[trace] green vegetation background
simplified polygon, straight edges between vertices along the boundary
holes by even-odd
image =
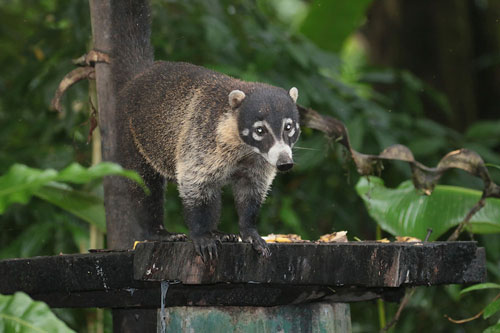
[[[413,150],[417,159],[432,167],[446,152],[462,147],[474,147],[489,163],[500,164],[500,121],[480,118],[463,129],[452,128],[446,117],[428,118],[425,111],[429,101],[441,115],[454,114],[453,105],[438,87],[432,87],[404,68],[371,66],[366,46],[354,31],[365,22],[370,1],[320,2],[326,4],[321,9],[312,2],[293,0],[265,1],[239,0],[154,1],[153,40],[157,59],[192,62],[247,80],[261,81],[284,87],[298,86],[300,103],[342,120],[349,127],[353,148],[366,153],[377,153],[392,143],[406,144]],[[28,1],[12,0],[0,2],[0,174],[4,174],[13,163],[22,163],[31,167],[61,169],[74,161],[89,166],[91,159],[91,145],[87,144],[89,125],[88,85],[83,82],[71,88],[64,99],[65,112],[60,114],[49,110],[50,101],[61,78],[74,67],[70,61],[89,50],[91,31],[88,3],[84,1]],[[260,233],[298,233],[305,239],[314,239],[323,234],[347,229],[351,238],[374,239],[376,224],[368,216],[363,202],[353,189],[359,177],[341,149],[318,134],[305,128],[295,151],[297,166],[292,172],[279,175],[262,210],[259,228]],[[32,199],[27,206],[13,205],[0,218],[0,258],[72,253],[88,248],[88,225],[75,217],[37,199]],[[459,327],[444,320],[444,314],[460,318],[469,316],[483,307],[492,296],[484,294],[459,298],[459,286],[419,288],[398,324],[397,332],[436,331],[476,332],[489,325],[479,321]],[[378,326],[376,303],[352,304],[353,330],[357,332],[376,331]],[[476,238],[487,251],[490,281],[500,280],[500,236],[487,235]],[[169,230],[186,232],[175,187],[169,184],[166,203],[166,225]],[[394,186],[410,177],[409,167],[401,162],[385,166],[383,177],[387,184]],[[237,220],[230,194],[225,192],[221,230],[237,232]],[[445,177],[445,183],[480,189],[481,183],[463,173],[457,172]],[[56,312],[75,330],[84,331],[86,323],[78,311],[60,310]],[[393,304],[387,308],[389,318],[395,313],[397,306]],[[99,184],[85,184],[99,193]],[[494,180],[499,184],[500,174],[493,171]]]

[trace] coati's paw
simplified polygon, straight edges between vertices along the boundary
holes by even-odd
[[[239,235],[236,234],[226,233],[216,230],[212,231],[213,236],[220,242],[238,242],[239,240]]]
[[[218,258],[217,248],[217,244],[218,240],[210,234],[198,236],[189,235],[193,243],[196,253],[201,257],[203,262],[206,263],[215,259]]]
[[[256,230],[242,230],[241,232],[240,230],[241,237],[243,242],[247,242],[251,243],[253,248],[262,256],[266,258],[270,257],[271,253],[271,252],[268,245],[257,232]]]

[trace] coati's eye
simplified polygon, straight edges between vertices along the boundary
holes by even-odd
[[[260,127],[255,128],[255,132],[259,135],[263,135],[265,131],[265,130],[262,126],[258,126]]]
[[[288,123],[287,123],[284,128],[285,131],[290,131],[292,128],[292,124]]]

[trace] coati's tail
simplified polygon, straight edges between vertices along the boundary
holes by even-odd
[[[118,91],[122,89],[126,83],[135,76],[151,66],[154,60],[153,49],[150,42],[151,28],[151,11],[147,0],[116,0],[110,2],[113,7],[111,22],[113,29],[110,30],[117,34],[110,37],[113,44],[111,55],[111,68],[113,79]]]

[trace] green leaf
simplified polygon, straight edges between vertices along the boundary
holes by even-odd
[[[498,299],[488,304],[488,306],[484,309],[483,318],[486,319],[490,317],[500,310],[500,299]]]
[[[32,224],[25,229],[12,241],[8,244],[2,244],[2,248],[0,250],[0,260],[2,259],[20,257],[29,257],[34,256],[40,253],[46,241],[48,234],[54,234],[57,226],[53,221],[38,221]]]
[[[103,234],[106,230],[104,204],[102,199],[90,193],[82,191],[78,191],[73,189],[67,185],[60,183],[52,182],[38,189],[34,194],[34,195],[59,207],[69,212],[87,222],[96,226]]]
[[[14,203],[26,204],[33,195],[42,193],[45,191],[39,192],[42,187],[54,181],[60,181],[80,184],[87,183],[93,180],[101,178],[107,175],[118,175],[126,177],[140,184],[146,190],[144,183],[139,175],[133,171],[123,169],[120,165],[107,162],[103,162],[87,169],[76,163],[71,164],[66,168],[58,172],[52,169],[42,170],[32,168],[19,164],[14,164],[7,173],[0,177],[0,214],[2,214],[8,206]],[[58,205],[64,208],[65,203],[59,203]],[[56,199],[52,195],[51,198]]]
[[[363,178],[359,180],[356,186],[357,191],[364,201],[370,215],[384,230],[394,235],[417,237],[421,239],[425,238],[428,228],[434,229],[429,240],[434,240],[438,238],[448,230],[461,222],[468,212],[479,200],[481,196],[481,192],[474,190],[453,186],[437,185],[431,196],[425,196],[415,189],[410,180],[402,183],[395,189],[385,187],[382,179],[375,177]],[[500,233],[500,199],[488,198],[483,208],[471,218],[468,230],[475,233]]]
[[[303,228],[299,218],[295,211],[294,211],[292,198],[288,196],[283,197],[282,206],[280,212],[280,217],[284,224],[286,225],[295,233],[303,235],[307,235]]]
[[[435,135],[434,137],[422,137],[416,138],[409,143],[408,147],[412,152],[416,156],[434,156],[438,155],[440,151],[445,150],[447,146],[446,137],[439,137]]]
[[[0,177],[0,214],[4,212],[9,205],[15,203],[19,203],[26,204],[30,199],[34,191],[38,190],[43,185],[55,179],[57,175],[56,171],[51,169],[45,170],[41,170],[30,168],[24,165],[18,164],[14,164],[5,175]]]
[[[310,10],[301,27],[301,32],[315,42],[319,46],[326,50],[337,51],[341,49],[342,44],[348,35],[352,33],[362,22],[367,8],[372,1],[370,0],[359,0],[357,1],[325,1],[313,2],[310,7]]]
[[[500,333],[500,323],[498,323],[494,325],[489,327],[482,332],[484,333]]]
[[[38,301],[33,301],[28,295],[18,292],[13,295],[0,295],[0,332],[10,333],[19,332],[23,333],[34,332],[74,332],[63,322],[54,315],[46,304]]]
[[[118,175],[126,177],[136,182],[142,186],[145,186],[141,177],[134,171],[124,169],[118,164],[107,162],[102,162],[87,169],[77,163],[73,163],[64,169],[60,171],[55,181],[64,181],[72,183],[83,184],[87,183],[93,180],[101,178],[110,175]]]
[[[500,170],[500,165],[490,164],[492,163],[486,163],[487,168],[488,167],[492,167],[497,169]]]
[[[490,120],[488,121],[478,121],[470,125],[466,132],[465,137],[469,139],[480,141],[489,141],[493,140],[493,144],[500,144],[500,121],[494,121]]]
[[[500,289],[500,284],[492,283],[480,283],[482,284],[477,284],[464,289],[459,293],[461,294],[468,293],[468,292],[477,290],[492,289]]]

